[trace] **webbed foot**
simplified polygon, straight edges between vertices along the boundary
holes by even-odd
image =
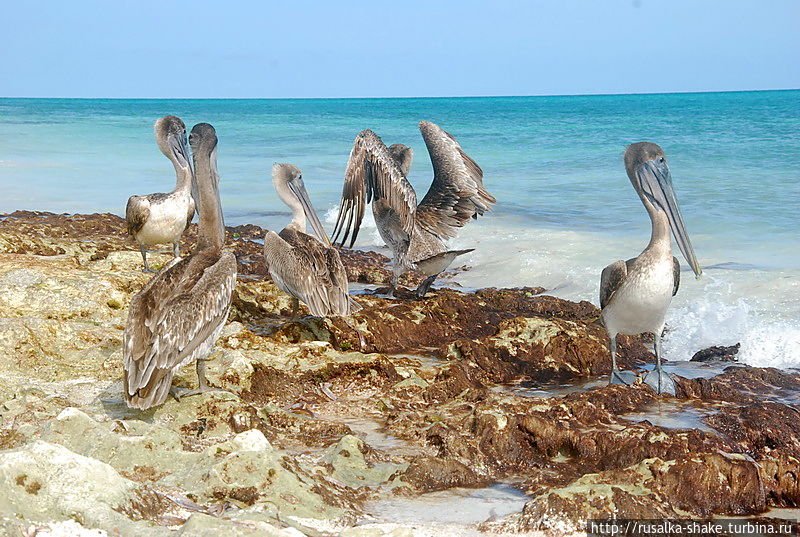
[[[667,394],[675,397],[677,386],[673,377],[662,369],[658,368],[647,374],[644,378],[644,382],[650,386],[659,394]]]
[[[632,371],[625,370],[613,369],[610,376],[609,384],[611,385],[615,384],[630,385],[634,384],[638,378],[638,374]]]

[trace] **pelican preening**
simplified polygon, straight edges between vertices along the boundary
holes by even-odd
[[[172,243],[174,256],[179,258],[179,243],[181,236],[192,220],[195,210],[195,202],[192,195],[193,174],[188,155],[185,126],[182,120],[174,116],[165,116],[155,122],[154,129],[157,142],[161,151],[173,164],[176,170],[177,180],[175,189],[169,193],[158,193],[141,196],[130,196],[126,208],[126,219],[128,232],[139,244],[145,272],[150,272],[146,257],[148,247],[165,243]]]
[[[273,282],[282,290],[293,297],[292,317],[296,315],[299,299],[307,305],[312,315],[320,317],[335,316],[348,316],[362,308],[348,294],[348,281],[346,272],[337,250],[333,248],[312,205],[305,188],[300,170],[295,165],[276,163],[272,169],[272,179],[274,187],[280,198],[292,211],[292,221],[279,233],[267,230],[264,240],[264,254]],[[306,233],[306,221],[310,223],[315,236]]]
[[[433,165],[434,177],[428,192],[418,205],[414,191],[407,179],[413,157],[412,149],[399,143],[388,147],[372,130],[365,130],[356,137],[347,165],[340,209],[332,240],[343,245],[349,240],[350,248],[354,244],[361,224],[366,203],[371,203],[378,231],[392,252],[394,264],[389,296],[393,293],[400,275],[410,269],[418,269],[428,277],[417,290],[417,295],[424,295],[436,275],[446,269],[456,256],[470,250],[448,251],[444,241],[457,236],[458,232],[469,220],[489,210],[496,200],[483,186],[483,172],[476,162],[467,155],[451,135],[432,122],[422,121],[419,126]]]
[[[194,255],[183,259],[175,258],[160,271],[131,301],[123,345],[124,368],[123,383],[125,400],[130,408],[146,409],[163,403],[169,394],[173,376],[183,366],[196,361],[199,386],[183,396],[209,391],[204,372],[204,361],[218,337],[227,318],[237,274],[237,264],[233,253],[222,249],[225,237],[224,223],[218,188],[219,177],[216,166],[216,133],[211,125],[201,122],[192,129],[190,140],[196,173],[199,211],[198,245]]]
[[[651,239],[644,251],[638,257],[624,261],[616,261],[602,271],[600,291],[601,315],[609,336],[612,361],[611,383],[629,384],[637,377],[631,372],[620,372],[616,363],[616,335],[620,333],[633,335],[648,332],[653,334],[656,368],[643,379],[659,393],[675,394],[675,381],[661,368],[661,336],[664,326],[665,314],[673,296],[677,293],[680,279],[680,264],[672,254],[670,234],[671,230],[682,253],[698,278],[702,273],[687,233],[672,186],[671,174],[663,150],[657,145],[646,141],[630,145],[626,150],[624,160],[627,174],[649,215],[652,223]]]

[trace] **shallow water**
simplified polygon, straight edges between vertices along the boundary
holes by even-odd
[[[170,165],[157,150],[152,134],[152,121],[168,113],[180,115],[188,125],[207,120],[218,128],[222,199],[228,224],[253,223],[279,230],[288,221],[288,212],[273,193],[268,174],[273,161],[295,162],[303,171],[306,184],[330,231],[335,216],[345,164],[355,135],[364,128],[374,128],[388,143],[405,142],[418,155],[409,178],[421,198],[431,179],[431,168],[416,123],[430,118],[451,132],[484,169],[486,186],[499,200],[493,213],[467,226],[451,247],[477,249],[458,261],[474,268],[453,278],[464,287],[540,285],[567,299],[597,301],[600,270],[612,261],[636,256],[647,243],[650,223],[623,170],[620,158],[625,145],[645,138],[659,143],[667,152],[686,224],[705,274],[698,282],[686,270],[666,322],[671,330],[664,341],[665,358],[684,361],[706,346],[741,342],[740,359],[747,364],[782,367],[800,366],[800,238],[797,232],[800,198],[800,145],[785,142],[800,138],[800,91],[699,94],[453,99],[203,100],[63,100],[0,99],[0,184],[3,188],[0,212],[23,208],[67,212],[111,211],[121,215],[128,195],[168,190],[175,181]],[[381,245],[369,210],[358,246]]]
[[[508,484],[496,484],[482,489],[452,489],[445,491],[431,493],[409,498],[398,497],[378,500],[367,504],[366,512],[382,522],[405,523],[447,525],[464,528],[473,526],[491,518],[499,517],[520,511],[530,498],[519,490]]]
[[[659,401],[650,405],[640,412],[624,414],[618,417],[629,421],[638,423],[644,421],[648,421],[656,426],[671,429],[697,429],[709,432],[716,433],[716,431],[705,423],[705,418],[718,412],[714,407],[704,407],[691,404]]]

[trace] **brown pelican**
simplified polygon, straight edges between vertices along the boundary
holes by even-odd
[[[292,221],[278,234],[272,231],[266,231],[264,242],[264,255],[272,279],[279,288],[293,297],[292,318],[296,315],[300,299],[307,305],[312,315],[320,317],[335,316],[347,316],[362,308],[348,295],[348,281],[346,272],[337,250],[333,248],[312,205],[304,185],[300,171],[295,165],[275,163],[272,170],[272,180],[279,197],[292,211]],[[316,238],[306,233],[306,220],[310,223]]]
[[[202,122],[192,129],[190,139],[197,176],[199,215],[198,246],[191,257],[173,259],[132,299],[124,335],[124,393],[128,407],[144,409],[163,403],[169,393],[173,376],[181,367],[196,360],[199,388],[182,394],[186,396],[210,390],[204,375],[205,359],[216,341],[227,318],[237,274],[236,259],[230,251],[222,250],[225,237],[224,224],[218,189],[219,177],[216,166],[216,133],[211,125]]]
[[[350,235],[349,247],[355,242],[363,216],[365,204],[371,202],[378,231],[393,253],[394,267],[389,294],[392,295],[400,275],[411,268],[419,270],[429,277],[417,290],[418,297],[424,295],[436,275],[447,268],[456,256],[468,251],[448,251],[445,241],[456,236],[469,219],[485,213],[497,201],[483,187],[483,171],[462,149],[454,137],[433,123],[422,121],[419,126],[433,165],[434,175],[433,182],[423,200],[417,205],[416,194],[407,179],[413,157],[413,149],[401,144],[395,144],[387,148],[381,139],[371,130],[362,131],[356,139],[347,165],[340,209],[333,237],[334,242],[342,235],[340,244],[344,244]],[[441,254],[448,254],[436,260],[430,258]]]
[[[145,272],[150,272],[146,257],[148,247],[165,243],[172,243],[175,257],[179,257],[179,243],[181,236],[192,220],[195,210],[195,202],[192,195],[193,174],[188,155],[185,126],[182,120],[174,116],[166,116],[156,121],[154,129],[158,145],[163,154],[173,163],[177,176],[176,188],[170,193],[158,193],[141,196],[133,196],[129,198],[126,208],[126,217],[128,233],[138,242],[143,259]]]
[[[623,158],[628,176],[653,222],[650,242],[638,257],[624,261],[616,261],[602,271],[600,290],[601,316],[609,335],[612,360],[611,383],[631,384],[636,378],[635,373],[618,371],[616,360],[616,337],[618,333],[634,335],[648,332],[653,334],[656,367],[644,380],[659,393],[675,394],[675,381],[661,368],[661,336],[664,326],[665,315],[672,298],[678,291],[680,276],[680,266],[671,249],[670,228],[683,255],[699,279],[701,271],[685,227],[673,189],[671,174],[663,150],[657,145],[645,141],[628,146]]]

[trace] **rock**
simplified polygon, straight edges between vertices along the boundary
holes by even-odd
[[[734,362],[737,360],[736,355],[738,354],[741,344],[738,343],[732,346],[713,346],[699,351],[693,355],[690,361],[697,362],[717,361],[730,362]]]
[[[345,435],[337,443],[326,450],[321,459],[321,464],[328,469],[328,475],[337,481],[351,488],[357,489],[363,487],[376,487],[388,482],[392,476],[407,466],[377,461],[373,455],[373,450],[357,437],[350,435]]]
[[[117,527],[126,528],[127,535],[148,535],[152,533],[146,527],[139,528],[120,512],[129,509],[138,498],[139,489],[137,484],[122,477],[109,465],[74,453],[61,446],[40,441],[35,441],[24,446],[0,453],[0,512],[7,517],[21,518],[31,523],[45,523],[72,519],[89,528],[111,529]]]
[[[249,521],[238,521],[222,519],[202,514],[193,514],[175,535],[182,537],[219,537],[223,536],[238,537],[303,537],[302,533],[292,528],[282,529],[263,522]]]
[[[113,215],[60,215],[20,212],[0,218],[0,475],[0,533],[67,528],[76,532],[107,531],[109,535],[410,535],[448,532],[450,527],[360,520],[369,501],[512,480],[533,498],[522,512],[487,523],[486,529],[558,531],[554,523],[619,513],[641,516],[698,516],[744,515],[799,505],[800,373],[734,365],[713,378],[679,379],[679,398],[658,397],[648,385],[608,386],[603,378],[611,365],[597,307],[546,296],[541,288],[430,291],[427,297],[389,301],[368,291],[356,296],[364,309],[350,319],[286,319],[291,301],[265,275],[258,225],[228,228],[228,244],[237,255],[240,273],[230,318],[210,356],[207,372],[211,384],[224,389],[139,411],[126,408],[121,391],[122,335],[130,299],[147,281],[136,246],[126,237],[123,220]],[[387,259],[377,253],[341,250],[350,279],[373,285],[388,281]],[[640,338],[619,337],[620,363],[628,369],[654,359]],[[690,417],[685,428],[659,426],[658,413]],[[176,388],[195,387],[197,380],[193,366],[175,375]],[[183,252],[194,245],[195,225],[184,236]],[[50,484],[68,491],[60,497],[49,493]],[[159,263],[171,259],[168,253],[151,255]],[[18,510],[24,518],[7,517]]]

